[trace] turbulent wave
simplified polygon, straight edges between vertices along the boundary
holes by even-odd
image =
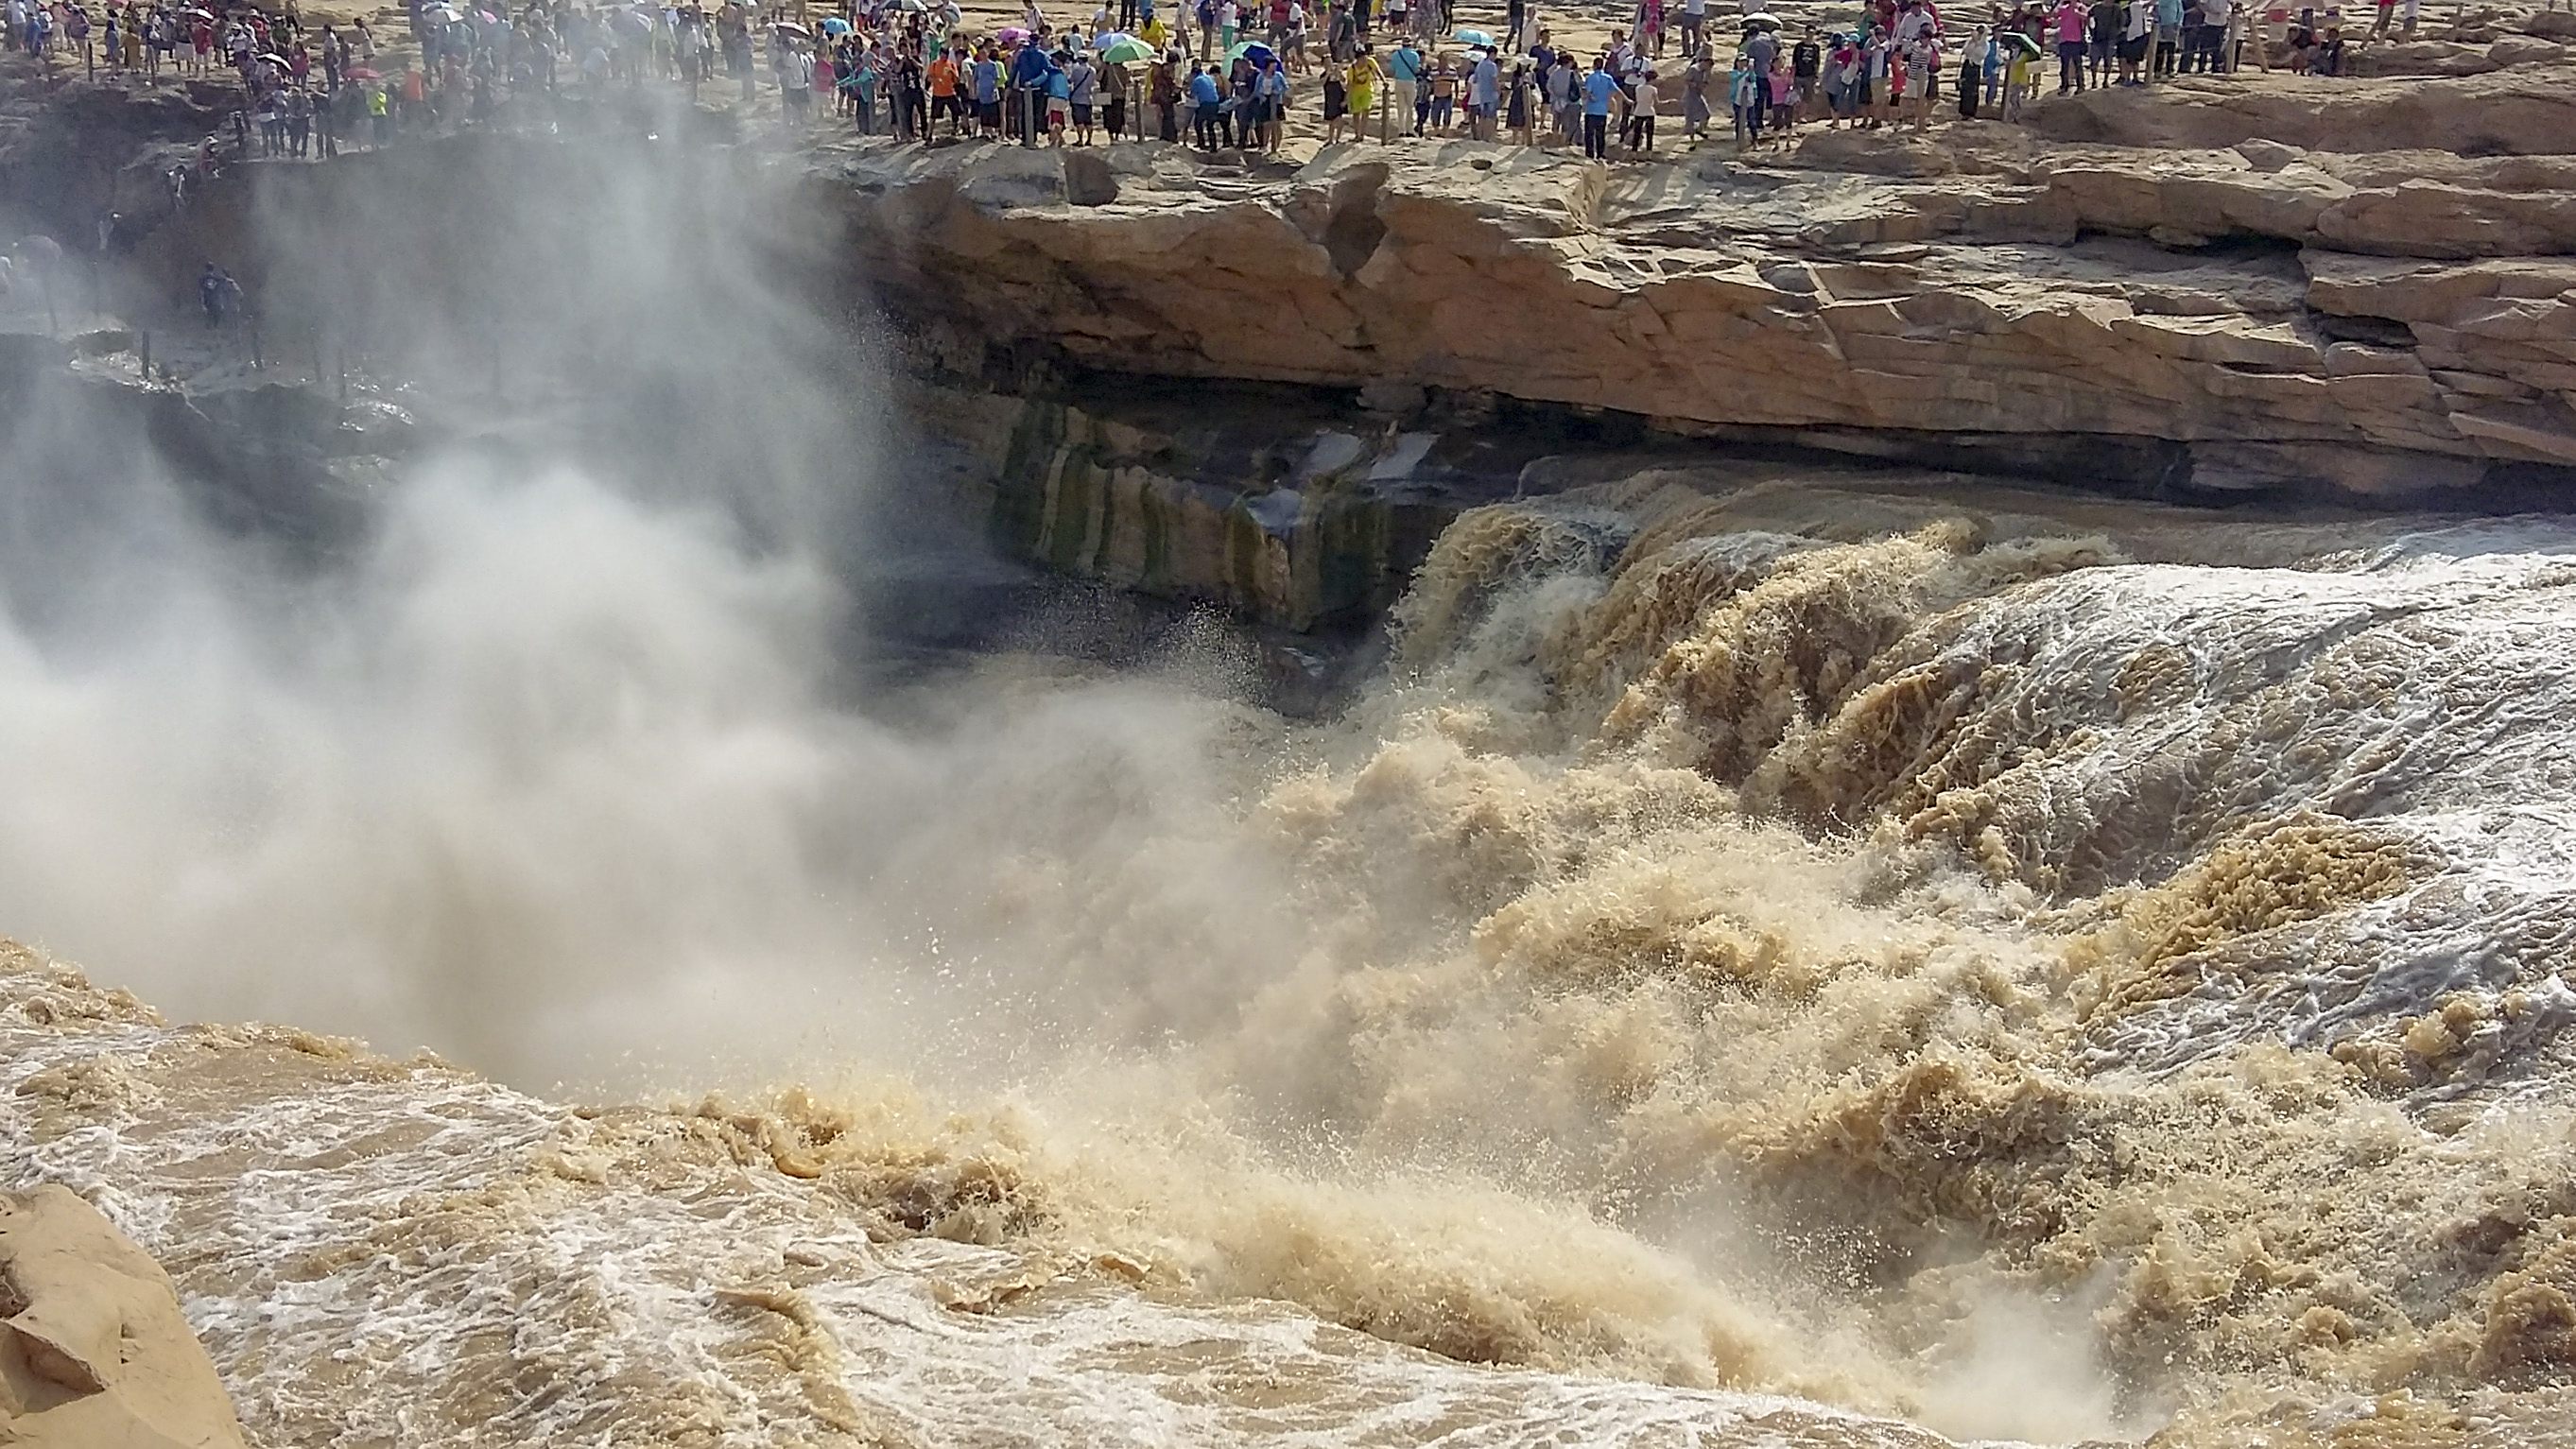
[[[2166,1424],[2177,1442],[2438,1443],[2541,1431],[2576,1368],[2576,1124],[2564,1086],[2569,928],[2569,590],[2576,532],[2541,520],[2270,524],[1974,490],[1672,471],[1467,515],[1448,531],[1401,611],[1397,667],[1347,718],[1297,729],[1218,702],[1122,681],[1009,674],[868,723],[793,685],[812,645],[796,579],[739,571],[686,522],[615,507],[575,531],[636,527],[669,563],[616,581],[658,620],[649,645],[569,606],[507,688],[453,674],[437,627],[402,617],[339,645],[370,667],[317,676],[365,695],[388,679],[441,682],[414,700],[395,749],[342,761],[323,728],[304,757],[334,761],[331,788],[256,817],[190,868],[238,919],[262,921],[258,952],[328,943],[263,916],[274,877],[241,869],[356,836],[314,829],[294,805],[365,800],[375,855],[400,867],[332,869],[390,899],[417,901],[423,847],[462,864],[482,841],[522,842],[531,865],[455,890],[476,912],[505,894],[546,929],[503,940],[514,973],[470,978],[531,1013],[504,1042],[524,1069],[566,1062],[560,1043],[650,1036],[700,978],[755,1006],[655,1044],[743,1052],[732,1097],[568,1112],[431,1062],[387,1060],[273,1028],[173,1028],[37,958],[7,970],[13,1135],[31,1146],[22,1173],[83,1184],[171,1264],[224,1371],[271,1442],[307,1444],[1931,1442],[1910,1421],[1960,1435],[2129,1436]],[[420,600],[477,599],[461,617],[550,617],[495,540],[456,519],[408,537]],[[247,666],[224,696],[326,725],[310,677]],[[28,815],[15,817],[14,906],[82,921],[64,895],[29,889]],[[370,948],[374,980],[492,941]],[[636,854],[630,839],[721,826],[709,854]],[[642,862],[598,922],[559,909]],[[517,700],[506,729],[477,726],[466,701]]]

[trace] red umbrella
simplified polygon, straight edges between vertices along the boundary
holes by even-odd
[[[348,70],[344,73],[345,79],[361,81],[377,80],[382,78],[381,73],[371,68],[360,67]]]

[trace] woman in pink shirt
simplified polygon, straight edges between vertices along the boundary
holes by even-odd
[[[2060,90],[2081,89],[2084,83],[2088,12],[2085,0],[2061,0],[2053,13],[2061,71]]]

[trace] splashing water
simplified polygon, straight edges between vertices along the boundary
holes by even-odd
[[[7,910],[163,974],[126,973],[188,1009],[412,1031],[518,1081],[566,1071],[606,1087],[730,1079],[735,1096],[576,1112],[458,1073],[276,1028],[175,1028],[29,954],[11,958],[7,1110],[24,1177],[82,1185],[166,1261],[258,1433],[275,1444],[666,1443],[1934,1443],[1922,1429],[2056,1441],[2142,1432],[2410,1442],[2549,1417],[2576,1349],[2564,966],[2569,532],[2554,524],[2284,523],[1667,473],[1462,518],[1407,599],[1397,673],[1339,723],[1305,730],[1161,686],[996,669],[872,720],[823,697],[818,581],[735,553],[704,520],[621,501],[578,479],[424,482],[334,598],[335,625],[286,635],[208,572],[154,630],[69,669],[38,632],[9,635]]]
[[[0,954],[0,1115],[21,1181],[70,1181],[162,1258],[255,1434],[269,1445],[1926,1445],[1951,1437],[2340,1446],[2542,1442],[2576,1405],[2576,1158],[2569,1076],[2576,529],[2556,520],[2254,519],[1991,490],[1961,479],[1674,468],[1460,517],[1399,607],[1393,667],[1338,720],[1292,726],[1183,679],[1005,657],[896,687],[854,682],[845,565],[870,549],[909,441],[853,383],[824,295],[765,284],[750,255],[831,242],[744,229],[802,215],[733,157],[484,142],[269,176],[258,228],[330,314],[377,315],[329,286],[381,266],[418,369],[596,380],[574,443],[476,435],[393,468],[362,529],[292,549],[208,527],[182,478],[111,419],[31,405],[0,471],[0,925],[44,946]],[[287,1026],[177,1026],[52,962],[54,950],[176,1015]],[[347,216],[407,217],[351,258]],[[449,1053],[396,1061],[312,1030]]]

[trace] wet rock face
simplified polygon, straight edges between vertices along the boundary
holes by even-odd
[[[1416,405],[1405,412],[1363,411],[1317,397],[1246,388],[1201,395],[1198,407],[1174,407],[1149,380],[1102,378],[1071,399],[922,384],[907,390],[907,408],[931,436],[953,440],[933,472],[948,483],[968,520],[1007,555],[1153,597],[1221,606],[1241,618],[1302,631],[1365,622],[1391,605],[1440,531],[1464,508],[1513,495],[1527,466],[1554,441],[1533,430],[1480,436]]]
[[[182,1315],[171,1284],[158,1265],[87,1202],[58,1184],[0,1197],[0,1386],[0,1442],[33,1449],[243,1449],[243,1435],[222,1384]]]

